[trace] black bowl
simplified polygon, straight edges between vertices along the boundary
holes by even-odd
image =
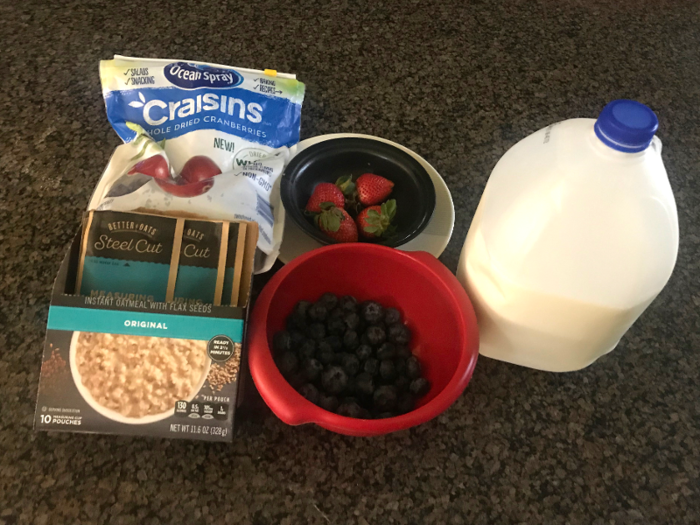
[[[417,236],[429,223],[435,208],[436,196],[432,180],[423,166],[409,154],[387,143],[363,138],[338,138],[324,141],[309,147],[294,157],[285,170],[281,183],[281,198],[287,213],[306,233],[323,244],[332,244],[337,242],[316,228],[312,219],[304,214],[304,209],[316,185],[322,182],[334,182],[343,175],[351,175],[355,178],[361,174],[370,172],[391,180],[395,184],[389,199],[395,199],[398,205],[394,222],[396,233],[386,240],[367,240],[360,237],[360,241],[396,247],[404,244]]]

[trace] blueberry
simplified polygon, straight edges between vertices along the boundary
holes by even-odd
[[[348,377],[345,371],[340,366],[331,366],[322,373],[322,385],[327,394],[337,394],[342,392],[346,387],[348,383]]]
[[[310,383],[306,383],[299,389],[299,393],[309,401],[312,403],[317,404],[319,399],[319,391],[314,385]]]
[[[360,343],[366,345],[371,346],[371,344],[367,335],[366,331],[361,330]]]
[[[430,383],[426,379],[422,378],[417,378],[412,381],[409,388],[411,393],[413,393],[416,397],[420,397],[426,395],[430,388]]]
[[[373,378],[370,374],[366,372],[361,372],[355,379],[355,386],[354,390],[357,395],[361,397],[367,398],[372,396],[374,392],[375,387]]]
[[[369,324],[371,325],[367,325],[366,328],[367,329],[372,326],[380,327],[385,333],[386,335],[388,328],[383,321],[378,321],[380,322]]]
[[[342,399],[341,404],[353,404],[351,403],[359,404],[359,402],[357,398],[352,396],[347,396]]]
[[[369,323],[376,323],[383,319],[384,315],[384,310],[382,306],[378,303],[373,301],[369,301],[362,304],[360,309],[361,315],[364,320]]]
[[[349,330],[357,331],[359,327],[360,323],[360,317],[355,313],[345,313],[343,317],[343,321],[345,325],[345,327]]]
[[[328,311],[333,310],[337,306],[339,301],[337,296],[334,294],[329,292],[322,295],[318,302],[325,306]]]
[[[394,386],[396,387],[398,391],[402,392],[408,390],[411,382],[411,380],[405,376],[399,376],[394,382]]]
[[[384,412],[393,410],[397,401],[397,392],[395,387],[391,386],[381,386],[376,389],[373,395],[374,407],[378,412]]]
[[[384,419],[394,417],[397,415],[395,412],[387,411],[379,413],[376,416],[377,419]]]
[[[368,373],[372,376],[375,376],[379,374],[379,370],[380,364],[378,360],[373,358],[370,358],[365,361],[364,365],[363,370]]]
[[[416,379],[421,377],[421,368],[420,364],[418,360],[415,356],[410,356],[406,361],[406,376],[412,379]]]
[[[328,320],[333,319],[343,318],[345,314],[340,308],[335,308],[329,312],[328,319]]]
[[[326,334],[326,330],[323,324],[319,323],[313,323],[308,327],[307,334],[311,339],[320,340],[324,338]]]
[[[398,412],[402,414],[407,413],[411,411],[415,408],[415,396],[407,391],[399,396],[397,401],[396,408]]]
[[[360,318],[356,331],[360,334],[364,334],[369,325],[360,317]]]
[[[308,316],[312,321],[321,322],[325,321],[328,315],[328,311],[326,307],[321,303],[317,302],[310,307],[308,311]]]
[[[308,301],[303,301],[303,300],[298,302],[294,308],[293,313],[301,317],[302,318],[306,318],[309,309],[312,303]]]
[[[342,353],[340,360],[340,364],[343,369],[349,376],[353,376],[357,374],[360,369],[360,364],[359,359],[355,355],[347,353]]]
[[[384,329],[379,326],[370,326],[365,333],[367,337],[368,342],[373,346],[378,346],[382,344],[386,339],[386,333]]]
[[[411,339],[411,333],[409,329],[404,325],[400,323],[396,323],[389,326],[388,331],[388,338],[391,342],[404,345],[409,343]]]
[[[347,350],[355,350],[360,344],[359,335],[355,332],[350,330],[344,333],[343,340],[343,347]]]
[[[335,396],[331,396],[321,393],[318,400],[318,405],[325,410],[332,412],[335,412],[340,404],[339,400]]]
[[[396,353],[396,357],[407,359],[412,356],[411,350],[407,347],[409,346],[403,345],[397,344],[396,346],[395,344]]]
[[[407,374],[407,364],[405,359],[400,358],[396,358],[393,360],[396,372],[396,376],[406,376]]]
[[[305,339],[303,343],[299,346],[298,350],[299,356],[302,360],[312,358],[315,354],[318,346],[315,340],[309,339]]]
[[[291,376],[297,370],[299,362],[297,357],[292,351],[287,351],[282,354],[278,360],[277,364],[280,371],[285,377]]]
[[[393,360],[386,359],[381,361],[380,365],[379,370],[380,375],[383,381],[388,382],[395,380],[397,376],[395,366]]]
[[[283,353],[292,349],[292,343],[290,333],[286,331],[280,331],[275,334],[273,338],[273,350],[278,353]]]
[[[389,325],[400,322],[401,318],[401,314],[397,309],[393,308],[386,308],[384,316],[384,320],[387,325]]]
[[[376,355],[379,360],[390,359],[394,358],[396,353],[395,347],[392,343],[388,342],[384,342],[377,351]]]
[[[317,381],[321,374],[323,370],[323,364],[319,360],[315,359],[308,359],[302,362],[301,371],[309,382],[313,382]]]
[[[303,330],[307,327],[307,322],[306,318],[299,315],[293,312],[286,320],[286,325],[288,330]]]
[[[300,331],[295,330],[290,332],[291,348],[294,349],[298,349],[306,339],[306,336]]]
[[[356,403],[343,403],[338,407],[337,412],[340,415],[353,418],[359,418],[363,413],[363,409]]]
[[[356,312],[358,308],[358,303],[356,299],[352,296],[347,295],[340,298],[339,303],[339,307],[346,312]]]
[[[318,349],[316,353],[316,357],[322,364],[327,365],[334,363],[336,354],[335,353],[327,341],[321,341],[318,346]]]
[[[362,407],[360,413],[358,417],[360,419],[370,419],[372,418],[371,414],[367,409],[363,408]]]
[[[349,376],[348,374],[348,381],[343,393],[346,396],[354,396],[355,394],[355,377],[353,376]],[[344,402],[342,399],[340,403]]]
[[[370,346],[363,344],[356,348],[355,353],[360,360],[364,361],[371,357],[372,353],[372,350]]]
[[[343,343],[341,337],[337,335],[331,335],[324,340],[330,345],[331,349],[335,352],[341,352],[343,348]]]
[[[327,321],[327,325],[328,333],[342,336],[345,332],[346,326],[342,318],[338,317],[334,317],[336,318],[331,318]]]

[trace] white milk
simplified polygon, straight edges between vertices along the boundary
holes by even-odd
[[[668,281],[675,263],[678,246],[678,227],[675,203],[660,155],[661,142],[653,136],[657,119],[646,106],[628,101],[617,101],[605,108],[595,132],[596,119],[574,119],[556,124],[533,134],[510,149],[494,168],[474,217],[460,259],[458,275],[474,303],[480,329],[480,353],[489,357],[547,371],[568,371],[581,369],[611,350]],[[609,108],[617,103],[630,105],[610,116]],[[650,123],[634,111],[648,112]],[[638,130],[644,124],[654,130]]]

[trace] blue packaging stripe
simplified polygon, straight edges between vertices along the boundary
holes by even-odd
[[[131,121],[144,128],[155,140],[172,139],[196,130],[212,129],[238,136],[246,140],[275,148],[295,145],[299,139],[301,105],[288,99],[256,93],[240,88],[190,91],[169,87],[106,92],[104,97],[108,119],[124,142],[131,142],[137,134],[125,124]],[[237,100],[236,105],[230,105],[231,99]],[[222,100],[225,107],[221,109]]]
[[[218,335],[226,335],[235,342],[242,342],[243,320],[152,313],[134,312],[55,306],[50,306],[47,329],[57,330],[105,333],[197,340],[209,340]]]

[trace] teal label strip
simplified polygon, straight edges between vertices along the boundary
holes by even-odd
[[[138,289],[138,294],[150,298],[155,301],[165,301],[170,269],[170,264],[114,259],[90,256],[86,256],[84,260],[83,276],[80,294],[86,296],[90,296],[92,291],[117,292],[124,294],[134,293]]]
[[[235,342],[242,342],[243,320],[150,313],[54,306],[50,306],[47,328],[54,330],[78,331],[184,339],[207,341],[218,335],[226,335]]]
[[[214,300],[217,276],[217,269],[189,266],[185,266],[181,264],[178,269],[177,277],[174,292],[174,297],[179,298],[199,300],[205,303],[212,304]]]

